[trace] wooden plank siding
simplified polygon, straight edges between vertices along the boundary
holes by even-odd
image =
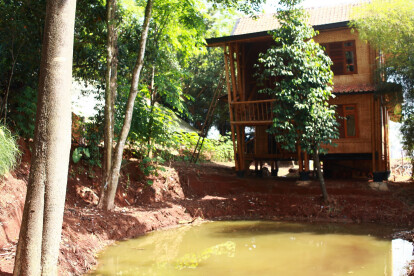
[[[371,99],[373,98],[373,94],[372,93],[368,94],[340,95],[333,99],[331,99],[330,104],[335,105],[356,104],[357,120],[357,137],[351,137],[333,140],[337,147],[331,146],[324,147],[331,153],[372,153],[371,142],[371,132],[372,126],[371,121],[372,117],[371,106]]]

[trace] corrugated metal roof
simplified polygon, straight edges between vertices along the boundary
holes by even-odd
[[[306,9],[309,15],[308,19],[308,23],[313,26],[323,25],[349,21],[351,18],[351,13],[353,8],[362,4],[358,3],[355,3],[353,4],[347,4],[335,6],[312,8]],[[261,32],[266,31],[273,30],[279,27],[279,25],[275,17],[274,13],[260,15],[256,20],[250,17],[246,17],[238,19],[231,35],[238,35]]]

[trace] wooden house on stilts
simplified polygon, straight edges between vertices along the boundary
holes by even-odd
[[[387,105],[386,98],[378,93],[374,81],[374,74],[378,61],[378,52],[371,48],[369,44],[359,39],[357,31],[352,31],[348,25],[353,4],[337,6],[307,9],[310,15],[309,22],[320,33],[313,39],[324,46],[333,63],[331,68],[334,73],[334,97],[329,103],[336,105],[338,114],[341,119],[340,138],[334,141],[336,147],[329,146],[329,153],[321,156],[325,174],[337,174],[349,177],[351,173],[363,176],[374,174],[376,180],[385,179],[390,168],[389,155],[388,124],[391,108]],[[247,170],[252,162],[259,164],[266,162],[272,165],[273,174],[277,174],[277,160],[298,160],[300,173],[309,171],[309,156],[298,148],[297,152],[285,152],[266,131],[272,123],[272,106],[278,103],[267,95],[256,92],[262,88],[257,85],[254,75],[259,53],[263,52],[274,42],[267,31],[278,28],[278,23],[272,14],[264,14],[257,19],[246,17],[238,20],[230,36],[207,39],[208,46],[224,48],[225,69],[232,136],[234,148],[236,170],[240,176]]]

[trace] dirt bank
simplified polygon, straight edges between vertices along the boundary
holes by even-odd
[[[59,264],[60,275],[81,275],[96,265],[96,254],[106,246],[117,240],[132,238],[152,230],[193,222],[195,218],[208,219],[224,218],[229,219],[260,219],[306,221],[334,221],[338,222],[387,224],[399,229],[411,229],[414,222],[414,184],[407,182],[392,182],[388,183],[389,191],[374,191],[368,185],[367,180],[327,180],[327,188],[332,200],[330,204],[322,204],[318,182],[312,180],[308,186],[297,186],[296,179],[248,176],[242,179],[237,178],[231,167],[219,165],[190,165],[182,163],[176,163],[166,167],[166,171],[155,178],[152,186],[148,187],[136,161],[124,166],[117,198],[118,207],[112,212],[103,212],[96,208],[98,189],[101,177],[100,169],[89,169],[81,165],[71,165],[70,169]],[[0,221],[0,272],[6,275],[12,272],[13,259],[18,232],[29,166],[24,161],[20,168],[1,182]],[[409,232],[405,238],[412,238]]]

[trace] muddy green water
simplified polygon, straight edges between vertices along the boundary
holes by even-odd
[[[392,242],[384,238],[391,230],[377,227],[367,226],[320,224],[315,225],[290,223],[255,221],[240,221],[236,222],[215,222],[155,232],[133,240],[121,242],[101,253],[98,259],[99,265],[93,275],[206,275],[210,276],[221,275],[279,275],[283,276],[304,275],[312,276],[353,275],[400,275],[394,266],[401,257],[393,256]]]

